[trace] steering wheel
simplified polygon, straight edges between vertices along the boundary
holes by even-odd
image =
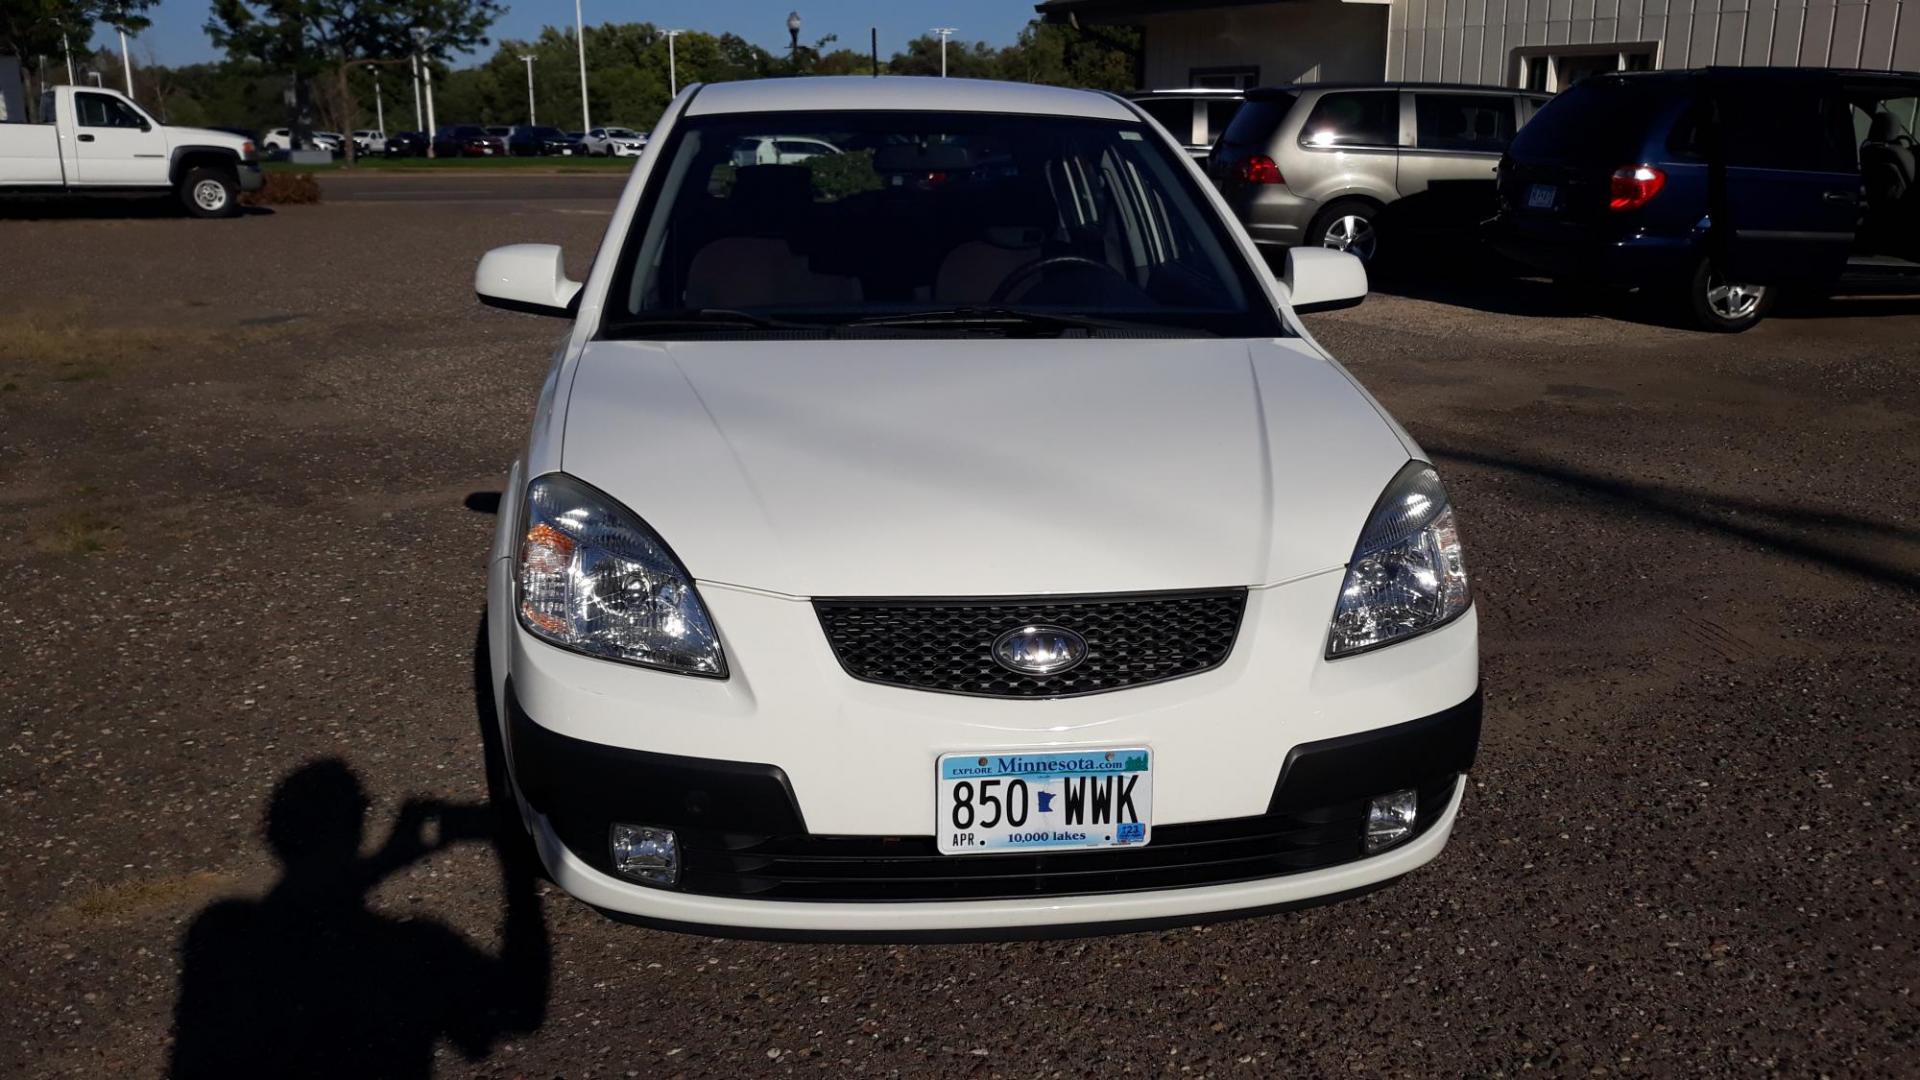
[[[1121,273],[1106,262],[1079,255],[1068,254],[1041,258],[1015,269],[994,289],[989,298],[989,303],[1002,304],[1012,295],[1016,287],[1035,277],[1058,267],[1073,265],[1078,265],[1100,270],[1117,277],[1124,277]]]

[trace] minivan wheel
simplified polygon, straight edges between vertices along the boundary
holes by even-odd
[[[1769,286],[1730,280],[1715,267],[1711,259],[1702,258],[1697,265],[1688,286],[1688,300],[1695,323],[1704,329],[1732,333],[1742,332],[1757,324],[1771,310],[1778,290]]]
[[[1310,224],[1306,237],[1307,244],[1348,252],[1366,263],[1372,263],[1379,255],[1378,209],[1367,201],[1352,199],[1335,201],[1321,210]]]

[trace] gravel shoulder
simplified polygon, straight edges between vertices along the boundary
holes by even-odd
[[[286,986],[287,1010],[326,1009],[349,1023],[403,1000],[395,986],[469,994],[448,971],[522,977],[541,988],[522,1007],[472,1031],[439,1012],[420,1012],[418,1032],[349,1027],[321,1059],[290,1044],[262,1073],[338,1058],[359,1040],[406,1038],[417,1057],[382,1059],[392,1070],[440,1075],[1911,1075],[1920,1056],[1920,312],[1910,301],[1840,302],[1782,317],[1738,338],[1636,323],[1616,306],[1583,312],[1527,281],[1450,290],[1390,284],[1359,308],[1315,318],[1313,329],[1441,465],[1463,519],[1485,647],[1486,736],[1460,823],[1447,852],[1394,887],[1356,902],[1210,927],[1049,943],[923,947],[775,945],[636,930],[534,885],[539,955],[488,968],[507,933],[508,889],[491,847],[452,836],[381,876],[364,900],[381,927],[408,926],[389,948],[327,948],[370,940],[313,913],[305,953],[328,981]],[[275,788],[315,762],[339,759],[368,795],[363,852],[377,850],[410,801],[476,808],[486,798],[470,667],[493,519],[484,511],[522,440],[560,323],[481,309],[471,299],[472,266],[489,247],[515,241],[556,241],[582,274],[619,182],[602,177],[451,177],[471,198],[355,198],[325,178],[330,203],[199,223],[153,214],[0,220],[0,243],[28,254],[0,290],[0,1075],[155,1075],[167,1069],[183,977],[180,942],[202,916],[260,899],[281,881],[262,827]]]

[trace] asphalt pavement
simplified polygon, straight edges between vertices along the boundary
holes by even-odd
[[[462,166],[443,170],[411,169],[368,169],[355,172],[335,171],[318,174],[324,200],[331,202],[426,202],[430,203],[592,201],[605,205],[617,197],[631,170],[601,166],[585,166],[581,172],[533,173],[523,170],[479,171],[479,167]]]
[[[495,496],[520,446],[562,323],[479,308],[470,295],[475,259],[497,243],[561,242],[579,276],[599,243],[619,180],[612,177],[365,177],[324,182],[328,202],[213,223],[158,216],[0,221],[9,267],[0,301],[0,792],[0,1076],[156,1075],[241,1052],[251,1075],[632,1076],[852,1075],[1914,1076],[1919,1059],[1915,657],[1920,648],[1920,317],[1910,300],[1851,302],[1791,312],[1735,338],[1645,323],[1633,308],[1439,263],[1311,326],[1440,463],[1462,522],[1483,630],[1486,731],[1457,832],[1439,860],[1387,890],[1344,904],[1193,929],[1048,942],[927,946],[771,944],[660,933],[613,922],[552,888],[489,844],[472,653]]]

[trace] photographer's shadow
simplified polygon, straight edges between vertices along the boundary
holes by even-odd
[[[436,1046],[443,1038],[471,1062],[482,1059],[503,1039],[536,1029],[544,1019],[550,963],[547,933],[533,869],[505,843],[494,812],[483,804],[456,806],[412,800],[401,809],[387,841],[373,855],[361,855],[368,800],[356,775],[343,761],[328,759],[306,765],[282,780],[267,809],[266,838],[284,867],[282,877],[263,899],[216,902],[197,917],[183,944],[184,971],[176,1016],[172,1071],[175,1077],[228,1076],[429,1077]],[[368,909],[368,895],[383,879],[453,842],[492,839],[503,871],[505,906],[499,952],[489,955],[455,930],[431,920],[393,918]]]

